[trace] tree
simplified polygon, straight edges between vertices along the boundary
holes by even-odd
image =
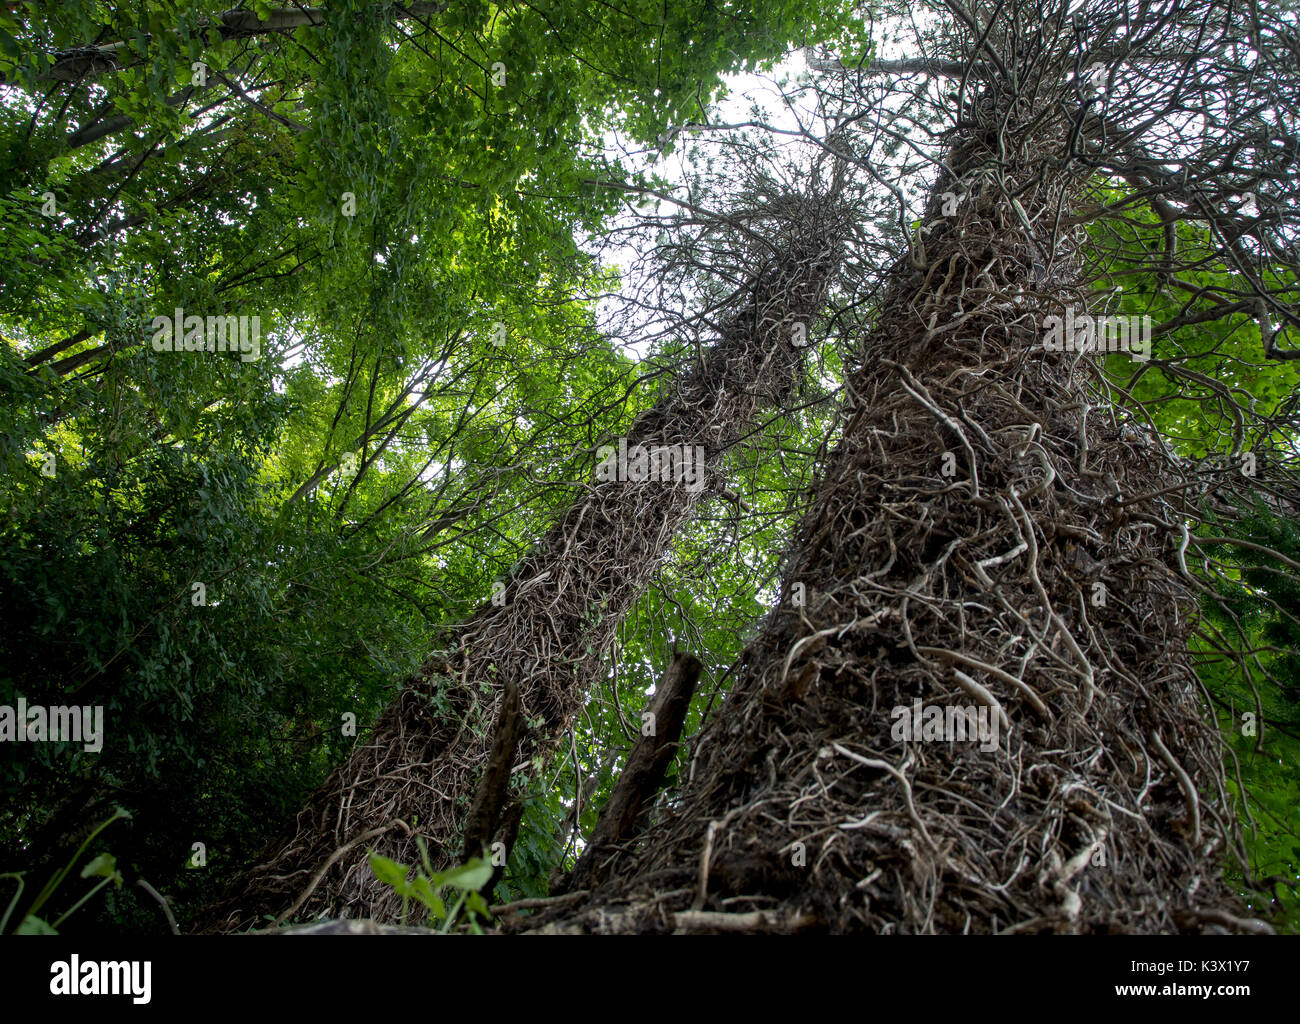
[[[642,408],[636,367],[593,329],[590,294],[612,283],[574,238],[605,223],[625,194],[649,180],[601,153],[606,128],[645,144],[710,101],[723,69],[760,61],[825,14],[804,3],[744,11],[724,5],[547,6],[346,4],[213,15],[208,4],[72,4],[0,12],[4,186],[0,305],[3,322],[3,485],[4,701],[103,701],[109,722],[104,753],[7,746],[0,848],[6,861],[38,873],[120,802],[138,813],[117,831],[121,859],[184,904],[209,900],[220,873],[248,858],[353,745],[339,718],[368,723],[424,660],[440,627],[460,621],[563,510],[589,442]],[[152,318],[180,307],[205,314],[261,316],[261,359],[153,352]],[[188,870],[195,841],[209,848],[208,869]],[[157,913],[109,906],[118,923]]]
[[[494,855],[500,867],[514,842],[523,808],[508,788],[519,767],[541,767],[570,727],[607,655],[619,624],[647,583],[727,451],[756,429],[760,410],[786,402],[802,366],[801,352],[835,278],[846,233],[847,205],[838,191],[783,196],[735,220],[741,236],[761,238],[771,254],[751,272],[751,280],[724,304],[716,341],[614,445],[598,449],[597,484],[584,488],[535,549],[476,611],[446,650],[427,661],[348,759],[323,785],[267,859],[233,882],[228,900],[205,916],[218,927],[236,930],[274,910],[276,923],[300,914],[345,915],[359,905],[373,920],[397,921],[404,901],[369,870],[371,851],[403,864],[417,861],[417,838],[424,839],[435,867],[447,866],[461,851],[461,833],[467,834],[464,856]]]
[[[0,704],[105,704],[104,748],[2,743],[0,857],[24,876],[68,865],[60,847],[115,854],[126,881],[72,916],[72,928],[160,929],[159,889],[187,921],[316,789],[298,820],[202,923],[222,929],[325,912],[399,919],[408,894],[461,891],[442,928],[484,927],[489,902],[499,930],[1260,931],[1258,893],[1294,909],[1293,714],[1297,382],[1297,33],[1293,3],[1223,10],[1204,0],[1132,4],[881,0],[855,24],[848,5],[616,4],[438,5],[355,2],[218,15],[196,5],[71,2],[42,18],[30,4],[0,15],[5,187],[0,193],[0,605]],[[260,316],[262,354],[153,351],[153,317],[175,311]],[[782,86],[775,113],[717,114],[719,69],[751,66],[792,42],[805,44],[808,74]],[[618,439],[674,447],[669,480],[618,483]],[[690,171],[680,187],[662,159],[680,152]],[[700,444],[707,474],[685,469]]]
[[[935,44],[943,61],[895,62],[894,69],[950,73],[945,154],[908,252],[896,263],[848,384],[841,440],[826,464],[785,573],[781,602],[737,664],[735,685],[698,740],[688,782],[657,824],[615,862],[603,887],[530,923],[551,930],[1165,931],[1201,927],[1267,928],[1242,918],[1220,877],[1221,858],[1238,853],[1218,733],[1206,714],[1187,647],[1200,580],[1189,568],[1190,528],[1210,514],[1194,495],[1200,475],[1151,433],[1131,385],[1147,371],[1193,380],[1176,347],[1179,327],[1215,321],[1254,320],[1257,360],[1291,359],[1297,315],[1294,175],[1297,129],[1293,27],[1286,19],[1186,2],[1135,6],[948,2]],[[1116,268],[1080,228],[1107,216],[1123,221],[1148,206],[1165,230],[1163,249],[1125,248],[1124,258],[1188,299],[1180,314],[1152,329],[1155,345],[1146,368],[1135,345],[1099,360],[1082,315],[1113,311],[1097,282]],[[1270,460],[1259,482],[1294,514],[1293,456],[1274,440],[1295,425],[1289,405],[1251,410],[1235,399],[1211,417],[1239,425],[1218,475],[1228,489],[1254,485],[1237,470],[1249,442]],[[866,93],[851,119],[865,134],[891,132],[888,104],[867,107],[869,73],[833,88]],[[1208,228],[1210,253],[1179,250],[1183,224]],[[1218,268],[1232,279],[1224,291],[1198,287],[1181,273]],[[987,744],[964,741],[947,710],[969,710]],[[1052,336],[1069,312],[1080,333]],[[1241,210],[1244,192],[1254,192],[1257,212]]]

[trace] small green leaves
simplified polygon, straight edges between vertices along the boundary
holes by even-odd
[[[0,28],[0,50],[7,56],[14,58],[20,57],[22,52],[18,42],[6,31]]]
[[[470,913],[469,923],[472,930],[480,931],[474,917],[488,915],[488,906],[478,891],[490,881],[494,868],[480,857],[438,873],[429,870],[429,859],[422,837],[416,838],[427,873],[417,873],[414,879],[408,879],[409,868],[372,851],[368,858],[374,876],[404,898],[403,918],[406,916],[406,902],[413,898],[426,908],[431,919],[444,922],[443,932],[455,924],[458,911],[463,907]],[[459,894],[450,914],[440,893],[448,888]]]

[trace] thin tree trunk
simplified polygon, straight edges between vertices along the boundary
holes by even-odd
[[[417,862],[416,834],[426,837],[433,860],[444,864],[458,852],[468,806],[486,761],[496,704],[506,682],[516,683],[526,718],[537,724],[523,739],[519,765],[549,753],[583,703],[622,618],[647,585],[669,545],[703,493],[675,482],[597,484],[584,491],[521,567],[509,585],[504,606],[485,604],[463,625],[452,651],[430,660],[299,814],[295,829],[261,863],[235,880],[226,899],[200,917],[199,928],[236,931],[272,914],[279,919],[327,914],[396,921],[403,901],[375,880],[366,859],[370,848],[404,864]],[[775,248],[780,254],[757,276],[740,309],[722,327],[717,340],[669,396],[640,416],[629,432],[628,446],[702,445],[711,476],[723,452],[750,432],[761,409],[781,405],[791,392],[802,364],[793,324],[809,326],[822,307],[842,256],[843,217],[834,201],[809,201]]]
[[[692,655],[678,652],[657,685],[647,724],[627,758],[622,772],[609,799],[602,809],[580,857],[563,887],[564,891],[588,888],[603,879],[605,862],[613,848],[631,839],[640,828],[645,814],[662,785],[668,768],[677,754],[680,736],[703,663]]]

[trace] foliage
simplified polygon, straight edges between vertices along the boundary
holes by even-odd
[[[488,907],[480,893],[493,874],[493,866],[481,858],[473,858],[461,865],[436,873],[430,865],[427,850],[422,841],[420,845],[424,863],[424,872],[417,871],[413,879],[407,879],[410,869],[373,852],[369,853],[369,861],[376,878],[393,888],[403,899],[403,920],[406,916],[409,900],[414,899],[424,907],[431,921],[443,921],[441,931],[445,933],[461,923],[460,912],[465,911],[464,922],[474,934],[482,934],[478,918],[489,916]],[[449,889],[456,894],[454,905],[448,910],[442,894]]]
[[[324,5],[324,23],[281,32],[227,32],[211,5],[170,0],[122,3],[75,1],[0,12],[0,168],[0,602],[0,704],[102,705],[106,726],[102,752],[71,744],[0,745],[0,865],[51,871],[97,817],[120,802],[134,817],[115,849],[127,878],[143,874],[167,892],[182,919],[208,901],[354,744],[397,687],[518,560],[564,506],[598,439],[626,426],[661,387],[596,330],[593,297],[619,284],[578,242],[603,227],[646,172],[605,152],[610,133],[656,145],[667,128],[704,117],[726,71],[765,64],[806,34],[862,40],[851,4],[631,3],[455,4],[436,17],[409,18],[401,5],[358,1]],[[262,358],[153,351],[153,319],[176,310],[260,317]],[[73,926],[161,930],[158,912],[129,885],[73,918]],[[207,864],[192,868],[193,844],[207,848]]]
[[[129,813],[118,807],[113,816],[98,825],[84,841],[64,867],[54,874],[20,917],[13,934],[58,934],[58,928],[73,914],[110,883],[119,888],[123,885],[123,876],[117,868],[115,858],[107,852],[102,852],[88,860],[81,869],[79,877],[101,879],[51,923],[37,915],[61,886],[70,871],[100,832],[118,820],[131,817]],[[24,890],[24,874],[20,872],[0,874],[0,878],[14,879],[17,885],[16,890],[0,920],[0,934],[5,934],[14,910],[17,906]]]
[[[1300,930],[1300,658],[1296,653],[1300,648],[1300,587],[1277,555],[1300,562],[1300,529],[1294,519],[1280,517],[1262,505],[1248,510],[1237,520],[1234,535],[1260,546],[1263,551],[1228,544],[1210,546],[1210,554],[1235,568],[1230,577],[1216,583],[1217,600],[1204,599],[1204,614],[1217,636],[1235,657],[1225,657],[1202,640],[1200,673],[1215,701],[1235,766],[1228,779],[1234,795],[1241,802],[1247,824],[1246,839],[1250,870],[1272,897],[1258,910],[1276,916],[1280,926],[1292,932]],[[1246,881],[1240,869],[1230,869],[1230,876],[1239,883]]]

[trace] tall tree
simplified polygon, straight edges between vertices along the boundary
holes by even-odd
[[[367,857],[372,850],[406,865],[418,861],[416,838],[423,838],[435,863],[445,865],[461,851],[461,832],[467,828],[479,855],[496,840],[504,852],[513,842],[519,814],[506,809],[506,795],[483,790],[466,826],[465,814],[485,772],[502,772],[500,787],[520,768],[542,763],[571,725],[605,659],[623,616],[647,584],[725,453],[756,429],[759,411],[786,403],[802,370],[802,350],[839,269],[842,248],[852,223],[839,175],[826,191],[781,195],[735,219],[742,236],[762,239],[767,256],[721,310],[716,340],[599,459],[614,475],[585,488],[502,588],[468,620],[445,652],[432,657],[299,815],[294,830],[265,859],[232,884],[228,899],[204,916],[215,928],[243,928],[269,912],[280,922],[291,915],[363,913],[380,921],[396,920],[404,908],[400,895],[373,875]]]
[[[721,71],[760,61],[836,11],[802,1],[753,9],[724,4],[341,4],[215,12],[209,3],[23,3],[0,12],[2,194],[0,472],[0,593],[10,611],[0,644],[0,703],[104,703],[108,721],[103,752],[4,745],[0,847],[4,866],[37,871],[121,802],[137,813],[116,852],[181,902],[199,898],[231,861],[245,861],[352,746],[339,716],[369,722],[428,653],[436,627],[463,620],[496,576],[563,512],[581,449],[645,402],[638,368],[592,328],[591,295],[612,281],[574,239],[603,225],[641,176],[603,155],[606,130],[647,146],[669,122],[689,121],[719,89]],[[248,361],[227,353],[155,353],[152,317],[185,313],[261,316],[261,358]],[[209,848],[206,870],[185,870],[195,841]]]
[[[1294,25],[1263,12],[1174,0],[1157,4],[965,3],[938,4],[937,58],[895,61],[887,71],[948,76],[946,151],[908,252],[896,265],[847,387],[842,439],[827,463],[787,568],[780,606],[736,665],[736,685],[697,741],[689,781],[657,825],[615,863],[605,885],[538,925],[555,930],[1167,931],[1211,925],[1263,929],[1234,908],[1221,878],[1222,858],[1238,852],[1217,730],[1205,711],[1187,647],[1199,582],[1187,566],[1199,473],[1148,432],[1144,407],[1116,379],[1156,369],[1191,379],[1174,342],[1180,327],[1217,320],[1253,326],[1257,360],[1293,359],[1298,315],[1295,267],[1297,121]],[[1148,207],[1168,243],[1126,257],[1188,297],[1182,313],[1158,325],[1148,368],[1134,346],[1100,359],[1083,317],[1117,310],[1082,225]],[[1223,418],[1240,423],[1221,474],[1238,485],[1247,422],[1259,441],[1295,427],[1285,402],[1247,419],[1235,400]],[[1181,273],[1213,265],[1231,274],[1230,290],[1200,289]],[[1209,229],[1211,253],[1179,251],[1179,228],[1186,221]],[[1269,468],[1270,489],[1294,510],[1287,454]],[[968,742],[948,712],[969,709],[992,733]],[[858,107],[854,123],[888,133],[888,105]]]

